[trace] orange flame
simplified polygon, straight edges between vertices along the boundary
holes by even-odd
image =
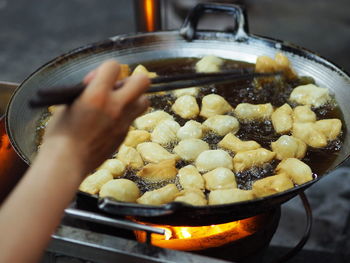
[[[154,0],[144,0],[145,11],[146,25],[147,32],[150,32],[155,31],[155,23],[154,19],[155,15],[155,5]]]

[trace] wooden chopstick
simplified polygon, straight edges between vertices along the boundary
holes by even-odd
[[[236,70],[230,70],[232,71],[227,71],[215,73],[194,73],[171,76],[162,76],[151,79],[151,85],[147,92],[150,93],[164,91],[168,91],[185,88],[199,86],[214,84],[221,84],[240,80],[275,76],[283,74],[281,72],[267,73],[244,72]],[[57,86],[44,89],[39,89],[35,98],[30,99],[29,104],[31,108],[45,107],[53,105],[64,104],[70,104],[83,92],[86,87],[83,83],[79,83],[72,86]],[[126,79],[116,82],[114,89],[117,89],[124,85]]]

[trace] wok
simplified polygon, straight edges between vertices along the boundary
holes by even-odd
[[[22,159],[30,165],[36,153],[35,131],[38,120],[45,109],[31,109],[28,105],[29,100],[39,88],[46,88],[52,86],[61,86],[79,82],[89,71],[96,67],[104,60],[113,58],[124,64],[136,64],[156,60],[170,58],[201,57],[205,55],[213,55],[229,59],[253,63],[259,55],[273,56],[277,52],[283,52],[291,62],[298,75],[305,75],[313,77],[320,86],[328,88],[334,95],[343,113],[344,137],[343,146],[335,160],[326,173],[335,168],[348,157],[350,146],[350,135],[345,131],[350,124],[350,108],[348,104],[350,100],[350,77],[338,67],[316,54],[286,42],[249,34],[246,13],[241,7],[235,5],[205,4],[199,4],[190,13],[179,31],[167,31],[115,36],[101,42],[83,46],[56,58],[44,65],[28,77],[13,94],[8,107],[6,117],[6,128],[13,146]],[[222,205],[192,206],[175,202],[160,206],[151,206],[117,202],[107,198],[100,200],[94,195],[78,192],[77,197],[78,206],[91,210],[98,209],[110,214],[134,216],[146,221],[178,225],[202,225],[232,221],[255,215],[270,210],[292,198],[321,179],[326,174],[320,174],[316,179],[282,193],[249,201]],[[232,16],[235,23],[234,32],[202,31],[197,30],[197,24],[202,15],[211,12],[225,13]]]

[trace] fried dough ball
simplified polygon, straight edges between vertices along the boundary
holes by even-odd
[[[293,124],[292,113],[293,115],[293,110],[286,102],[285,104],[278,108],[272,113],[271,118],[273,126],[277,134],[278,133],[288,133],[292,128]]]
[[[203,134],[202,129],[202,124],[196,121],[192,120],[188,121],[187,121],[184,126],[179,129],[177,133],[177,137],[181,140],[188,139],[199,139],[201,138]]]
[[[142,143],[137,146],[137,150],[140,154],[143,160],[147,162],[156,163],[158,163],[164,160],[175,159],[176,161],[179,157],[175,154],[172,154],[168,152],[168,151],[158,144],[153,142],[144,142],[146,143]]]
[[[150,141],[151,135],[150,133],[144,130],[132,130],[128,132],[128,133],[125,140],[124,140],[123,144],[130,147],[134,147],[134,148],[140,143]]]
[[[330,141],[335,139],[339,136],[341,131],[342,125],[341,121],[338,119],[324,119],[315,122],[315,129],[323,133],[326,137],[328,141]]]
[[[211,191],[220,189],[237,188],[237,185],[234,173],[229,169],[221,167],[213,170],[209,172],[204,174],[203,177],[205,181],[205,187],[206,189]]]
[[[209,205],[214,205],[231,203],[245,201],[254,199],[254,195],[252,190],[243,190],[236,188],[232,189],[223,189],[215,190],[210,192],[208,197]]]
[[[213,170],[216,168],[222,167],[227,168],[232,170],[233,168],[232,159],[230,155],[226,152],[223,150],[206,150],[208,151],[203,151],[197,158],[195,162],[195,165],[200,172],[204,172]]]
[[[204,180],[202,176],[198,171],[196,167],[192,165],[187,165],[179,170],[178,172],[178,176],[180,184],[184,189],[198,189],[203,190],[204,188]]]
[[[223,136],[229,133],[229,132],[236,133],[239,129],[239,123],[237,119],[235,117],[226,115],[217,115],[210,117],[205,121],[202,123],[203,129],[212,131],[217,134],[221,136]]]
[[[294,158],[301,159],[305,156],[307,148],[307,147],[306,143],[299,139],[292,136],[284,135],[283,135],[276,141],[271,143],[271,147],[274,153],[275,152],[276,154],[276,158],[280,160],[290,158]]]
[[[276,155],[275,153],[263,148],[241,152],[236,153],[236,154],[233,159],[233,163],[234,169],[237,172],[246,170],[255,166],[260,166],[271,161],[275,156]]]
[[[101,187],[101,189],[99,195],[101,197],[112,197],[117,200],[119,201],[126,202],[136,202],[137,198],[141,197],[140,196],[140,192],[138,187],[133,181],[126,179],[116,179],[109,181]]]
[[[159,182],[167,180],[170,180],[175,178],[177,174],[177,170],[175,166],[176,163],[174,159],[169,159],[171,160],[165,160],[158,163],[150,163],[144,166],[137,174],[139,176],[145,180],[152,182]]]
[[[270,119],[271,116],[273,112],[273,108],[271,104],[272,103],[260,104],[242,103],[238,104],[235,110],[235,116],[241,120],[246,121],[257,120]]]
[[[105,161],[97,170],[104,169],[108,170],[112,175],[115,178],[122,176],[125,170],[125,166],[124,163],[117,159],[109,159]]]
[[[327,144],[327,137],[320,131],[316,129],[315,123],[311,123],[310,122],[306,123],[294,123],[292,133],[293,137],[298,138],[305,142],[308,145],[315,148],[321,148],[326,146]]]
[[[151,138],[152,142],[154,142],[164,146],[176,141],[177,141],[177,133],[180,128],[180,126],[176,121],[172,120],[164,120],[157,124],[151,134]]]
[[[137,129],[149,131],[149,132],[153,130],[158,123],[165,120],[173,120],[173,117],[169,114],[164,111],[160,110],[157,110],[143,115],[135,119],[134,124],[135,125]]]
[[[198,96],[200,87],[190,87],[192,88],[187,88],[175,90],[173,91],[173,95],[178,98],[185,95],[189,95],[195,97],[197,97]]]
[[[294,187],[294,185],[290,178],[286,175],[286,174],[282,173],[280,174],[271,176],[255,181],[252,186],[252,189],[256,197],[263,197],[271,195],[285,191]]]
[[[207,118],[208,118],[215,115],[220,115],[225,114],[233,110],[232,109],[231,105],[221,96],[216,94],[210,94],[205,96],[204,96],[202,100],[202,107],[200,112],[200,116]]]
[[[295,78],[296,74],[292,68],[289,60],[286,56],[279,52],[275,54],[275,58],[273,59],[267,56],[259,56],[256,61],[255,71],[257,72],[264,73],[268,73],[273,72],[282,71],[287,78]]]
[[[311,169],[308,165],[301,161],[295,158],[287,158],[289,159],[282,160],[276,169],[277,173],[284,173],[289,176],[292,181],[296,184],[300,185],[312,180],[312,173]]]
[[[260,144],[254,141],[243,141],[231,133],[228,133],[218,144],[218,146],[222,148],[227,149],[235,153],[243,151],[254,150],[260,148],[261,148]]]
[[[178,98],[177,98],[173,105],[172,104],[172,109],[176,114],[185,119],[193,119],[197,117],[199,113],[199,107],[195,98],[195,97],[188,95],[184,95]]]
[[[197,189],[187,189],[189,190],[184,190],[180,192],[178,196],[173,200],[177,202],[183,202],[192,205],[196,206],[200,206],[207,205],[207,201],[203,192]]]
[[[174,152],[181,157],[181,159],[185,160],[186,161],[191,161],[195,160],[198,156],[198,155],[204,151],[209,150],[209,146],[206,142],[199,139],[187,139],[180,141],[178,145],[174,148]]]
[[[137,199],[137,203],[141,204],[152,205],[159,205],[168,203],[174,201],[174,200],[179,193],[179,191],[176,186],[175,184],[170,184],[158,189],[144,193],[141,197]]]
[[[329,92],[327,88],[321,88],[313,84],[308,84],[306,85],[302,85],[297,87],[293,89],[292,93],[290,95],[290,101],[293,101],[303,105],[310,105],[315,107],[319,107],[327,103],[330,99],[330,97]]]
[[[220,71],[220,67],[224,62],[222,59],[213,55],[207,55],[197,62],[195,68],[196,68],[196,72],[201,72],[205,73],[218,72]]]
[[[113,180],[113,176],[112,175],[108,170],[104,169],[99,169],[101,170],[98,170],[92,174],[86,177],[80,185],[78,190],[91,194],[95,194],[99,193],[100,190],[103,185],[109,181]]]
[[[142,166],[143,168],[144,163],[138,151],[134,148],[123,145],[122,145],[119,150],[117,154],[117,159],[121,161],[124,165],[133,169],[140,169]]]
[[[298,106],[294,108],[293,113],[293,121],[296,122],[303,122],[301,123],[310,122],[315,122],[316,120],[316,113],[311,110],[310,106],[305,105],[303,106]]]
[[[150,78],[154,78],[158,76],[157,73],[153,72],[149,72],[143,65],[139,64],[134,70],[131,75],[132,76],[136,74],[140,74],[141,73],[148,76]]]

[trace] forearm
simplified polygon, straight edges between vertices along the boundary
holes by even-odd
[[[64,209],[71,201],[83,177],[79,163],[75,159],[74,153],[68,154],[64,143],[53,142],[49,142],[41,150],[32,166],[1,208],[0,213],[0,262],[37,262],[40,257],[50,238],[50,234],[55,230],[60,221]],[[17,252],[20,247],[20,253]]]

